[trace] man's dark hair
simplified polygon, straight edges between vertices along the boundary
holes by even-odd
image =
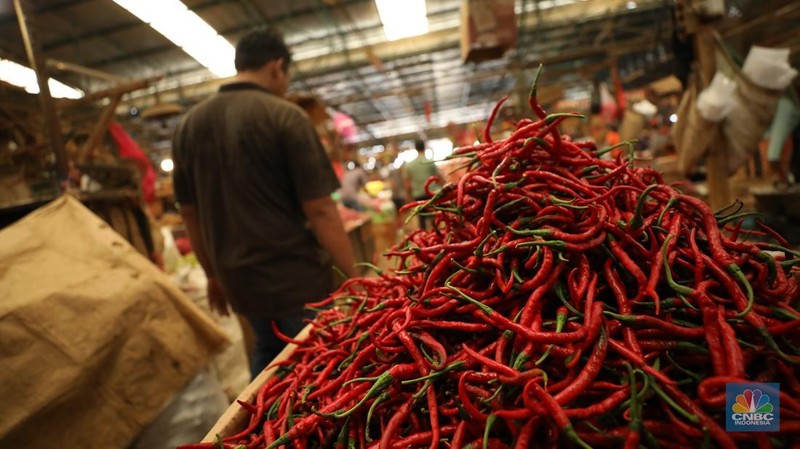
[[[415,149],[418,151],[424,151],[425,149],[425,143],[424,141],[420,139],[416,139],[415,142]]]
[[[271,28],[265,28],[250,32],[240,39],[236,46],[235,63],[235,67],[238,72],[249,70],[256,70],[271,61],[283,58],[283,69],[287,71],[291,60],[291,55],[282,35],[278,30]]]

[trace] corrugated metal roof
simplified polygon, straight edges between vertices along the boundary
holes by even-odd
[[[295,57],[293,89],[313,92],[327,104],[354,117],[365,139],[406,131],[413,132],[481,117],[499,97],[525,88],[539,62],[546,62],[547,83],[559,83],[572,90],[589,87],[591,76],[606,74],[608,58],[617,58],[623,78],[645,68],[653,77],[668,73],[672,56],[669,45],[672,35],[671,2],[662,0],[638,0],[635,9],[628,9],[624,0],[516,0],[520,30],[517,48],[508,52],[503,59],[462,65],[459,52],[460,0],[426,0],[430,30],[427,35],[387,43],[373,0],[251,0],[183,0],[186,5],[232,43],[249,30],[267,24],[282,29]],[[207,94],[216,86],[212,75],[179,48],[110,0],[27,0],[33,13],[36,33],[45,57],[70,62],[134,80],[165,73],[168,77],[154,88],[131,95],[127,101],[142,108],[156,101],[151,94],[161,90],[160,101],[178,98],[187,102]],[[0,4],[0,55],[24,63],[24,51],[11,2],[3,0]],[[107,81],[61,72],[57,77],[89,92],[108,86]],[[791,43],[793,29],[772,24],[776,35]],[[429,124],[424,120],[426,103],[433,113]],[[792,2],[770,1],[773,10]]]

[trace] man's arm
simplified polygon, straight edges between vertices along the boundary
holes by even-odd
[[[341,220],[336,204],[329,196],[303,202],[302,207],[311,227],[313,233],[322,247],[332,255],[334,264],[348,277],[355,277],[359,274],[355,268],[355,260],[350,243]]]
[[[221,315],[225,316],[229,315],[227,301],[224,296],[216,278],[216,274],[210,261],[204,245],[195,206],[188,204],[182,204],[180,208],[180,213],[183,219],[192,247],[192,249],[205,273],[208,280],[208,292],[209,306],[211,310]]]

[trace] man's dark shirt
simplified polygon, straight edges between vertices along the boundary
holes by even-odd
[[[177,127],[173,140],[174,188],[177,202],[195,206],[206,250],[217,276],[234,310],[245,315],[269,318],[300,314],[303,303],[323,299],[332,286],[330,257],[323,251],[308,226],[301,206],[301,202],[326,197],[338,188],[338,182],[311,122],[301,109],[255,84],[235,83],[222,86],[217,94],[192,108]]]

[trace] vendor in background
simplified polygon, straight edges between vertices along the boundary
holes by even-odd
[[[424,141],[417,139],[415,142],[415,149],[417,152],[417,157],[404,165],[404,182],[406,191],[408,197],[415,201],[425,200],[429,198],[425,189],[425,185],[430,177],[435,176],[442,180],[442,177],[433,161],[429,160],[426,156],[425,152],[426,148]],[[418,217],[420,229],[427,229],[428,217],[418,213]],[[430,187],[430,191],[437,191],[440,187],[439,183],[433,182]]]
[[[652,129],[649,141],[648,148],[652,153],[652,157],[662,157],[674,153],[674,144],[673,144],[670,132],[670,122],[664,117],[660,117],[653,129]]]
[[[217,93],[194,107],[183,117],[174,134],[173,149],[175,194],[194,250],[208,278],[208,297],[211,311],[227,316],[229,305],[249,322],[255,335],[255,348],[251,358],[251,373],[254,378],[280,352],[284,344],[272,331],[273,320],[283,334],[294,336],[304,327],[304,320],[312,315],[303,308],[305,303],[326,298],[333,285],[333,264],[348,276],[356,276],[352,249],[331,194],[338,188],[338,182],[312,124],[300,108],[284,99],[289,86],[290,53],[279,32],[268,29],[248,33],[237,44],[235,58],[236,76],[232,82],[221,86]]]
[[[343,204],[348,208],[363,212],[364,208],[359,201],[358,196],[368,181],[368,176],[358,161],[352,161],[345,165],[353,167],[343,173],[341,180],[340,196]]]
[[[768,129],[769,141],[767,151],[767,157],[772,174],[775,178],[774,185],[779,188],[785,188],[797,182],[797,177],[800,171],[800,150],[797,146],[793,145],[794,141],[793,136],[797,136],[800,131],[800,109],[797,102],[797,96],[790,90],[789,94],[782,96],[779,100],[776,112],[769,130]]]
[[[407,194],[404,183],[404,169],[402,166],[397,168],[390,167],[386,177],[391,189],[392,195],[392,201],[397,211],[399,212],[400,208],[408,202]],[[400,215],[398,212],[398,221]]]

